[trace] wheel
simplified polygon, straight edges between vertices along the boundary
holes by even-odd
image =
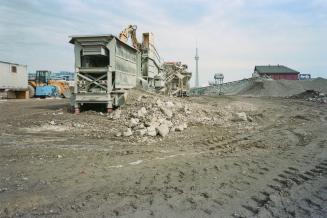
[[[35,93],[35,90],[33,86],[29,85],[28,84],[29,98],[30,98],[34,97]]]

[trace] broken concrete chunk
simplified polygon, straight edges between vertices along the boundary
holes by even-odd
[[[178,125],[174,127],[173,128],[174,131],[176,131],[180,132],[187,128],[187,124],[185,123]]]
[[[149,127],[147,127],[147,134],[148,136],[152,136],[153,137],[157,135],[157,131],[155,127],[151,126]]]
[[[0,193],[7,191],[8,191],[8,188],[0,188]]]
[[[139,129],[135,131],[136,135],[140,136],[144,136],[147,132],[147,129]]]
[[[173,126],[173,123],[170,121],[165,119],[159,123],[161,123],[161,125],[167,125],[169,128]]]
[[[145,127],[146,126],[142,123],[139,123],[138,125],[134,127],[134,130],[144,129]]]
[[[85,126],[82,124],[76,123],[72,123],[73,128],[74,127],[83,128]]]
[[[149,126],[157,127],[161,124],[159,122],[151,121],[150,122],[146,122],[144,123],[145,127],[151,127]]]
[[[147,111],[145,107],[143,107],[139,110],[138,111],[137,113],[138,117],[144,117],[147,113]]]
[[[163,114],[167,116],[168,118],[172,118],[173,114],[172,110],[169,109],[164,107],[160,107],[161,110]]]
[[[158,128],[157,126],[158,133],[160,136],[165,137],[167,134],[168,136],[169,130],[169,129],[168,125],[164,124],[160,125]]]
[[[247,116],[245,112],[241,112],[239,113],[234,113],[232,118],[231,120],[236,122],[241,121],[247,121]]]
[[[156,102],[157,106],[162,106],[163,103],[159,98]]]
[[[152,119],[150,123],[149,122],[149,126],[151,126],[155,128],[159,126],[160,125],[160,121],[159,123],[158,119],[154,119],[156,118]]]
[[[175,106],[173,102],[169,101],[168,101],[166,102],[165,103],[165,107],[171,109]]]
[[[133,135],[133,133],[131,129],[132,128],[127,128],[127,129],[123,134],[124,137],[128,137],[132,135]]]
[[[130,120],[129,127],[133,128],[134,127],[138,125],[139,123],[139,119],[135,118],[131,118]]]

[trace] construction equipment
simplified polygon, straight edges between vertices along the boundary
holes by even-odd
[[[163,89],[165,82],[169,82],[170,94],[178,96],[185,96],[186,92],[189,88],[189,81],[191,77],[191,73],[187,71],[187,65],[177,64],[174,70],[178,71],[168,77],[163,70],[161,59],[154,45],[154,37],[152,33],[148,32],[142,34],[143,38],[141,43],[137,40],[136,31],[138,26],[132,25],[128,25],[124,30],[120,32],[118,37],[112,34],[96,35],[81,35],[71,36],[70,43],[74,45],[75,61],[75,84],[71,104],[76,115],[80,113],[80,108],[87,104],[102,104],[107,108],[107,112],[112,112],[114,107],[121,106],[125,101],[129,89],[140,86],[146,89],[157,90]],[[131,38],[132,46],[127,42]]]
[[[119,35],[119,40],[125,43],[128,43],[128,39],[131,38],[132,46],[134,48],[140,53],[141,57],[141,77],[136,78],[139,80],[143,87],[149,87],[146,89],[152,89],[152,90],[160,88],[160,84],[163,82],[160,75],[163,69],[162,70],[161,58],[158,53],[154,45],[154,38],[153,33],[147,32],[142,34],[142,43],[138,42],[136,33],[137,27],[136,25],[128,25]]]
[[[182,97],[188,95],[186,94],[190,87],[189,82],[191,78],[192,74],[191,72],[188,72],[188,66],[185,64],[180,63],[182,62],[165,62],[163,65],[163,75],[162,73],[163,80],[165,85],[160,91],[168,95],[178,96]]]
[[[54,97],[58,96],[63,97],[70,97],[70,91],[68,83],[65,81],[52,80],[51,77],[51,71],[48,71],[44,70],[42,71],[36,71],[35,78],[29,78],[29,82],[28,83],[29,85],[28,90],[29,88],[30,97],[36,96],[37,97]]]
[[[123,41],[122,42],[126,43],[128,42],[128,38],[131,37],[132,43],[132,45],[135,49],[140,50],[141,50],[142,46],[142,44],[138,42],[136,34],[137,26],[135,25],[128,25],[124,30],[120,32],[119,36],[119,40]]]
[[[128,25],[124,30],[120,32],[119,36],[119,40],[127,44],[129,38],[131,38],[132,45],[141,55],[141,65],[142,77],[138,77],[139,80],[146,89],[154,89],[163,93],[170,95],[181,96],[185,96],[187,91],[189,90],[189,80],[191,79],[192,73],[187,71],[188,66],[179,62],[167,62],[162,64],[161,59],[154,45],[154,38],[152,33],[143,33],[142,44],[137,39],[136,33],[137,27],[136,25]]]
[[[131,38],[132,44],[133,47],[138,50],[141,55],[141,65],[142,77],[138,77],[138,81],[139,80],[143,87],[147,87],[146,89],[158,90],[158,89],[162,88],[164,82],[162,79],[161,73],[163,69],[162,66],[161,58],[158,53],[154,45],[154,38],[153,33],[148,32],[142,34],[143,38],[141,44],[137,39],[136,33],[137,27],[136,25],[128,25],[119,35],[119,40],[127,44],[129,38]]]
[[[143,42],[139,43],[136,36],[136,31],[137,27],[134,25],[129,25],[117,36],[109,34],[101,35],[79,35],[71,37],[70,43],[74,44],[75,60],[75,85],[71,103],[77,115],[80,111],[80,107],[86,104],[102,104],[106,105],[107,111],[111,112],[113,108],[124,104],[127,94],[127,90],[135,87],[141,85],[150,89],[154,89],[155,83],[155,76],[159,75],[161,71],[160,58],[153,44],[153,33],[143,33]],[[127,44],[130,37],[133,45]]]

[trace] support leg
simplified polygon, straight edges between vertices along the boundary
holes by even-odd
[[[107,108],[107,112],[110,113],[114,112],[113,111],[113,108]]]
[[[107,105],[107,111],[108,113],[112,113],[113,111],[113,106],[112,102],[109,102]]]
[[[76,109],[74,111],[75,115],[81,114],[80,113],[80,108],[78,104],[76,104],[74,109]]]

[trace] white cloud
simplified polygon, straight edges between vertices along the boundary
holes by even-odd
[[[166,60],[180,60],[189,65],[190,69],[194,71],[195,40],[198,40],[200,55],[200,81],[202,85],[206,85],[216,72],[224,73],[226,80],[237,80],[251,75],[255,64],[284,64],[299,70],[323,76],[327,67],[326,61],[327,56],[326,51],[327,25],[324,13],[327,9],[325,1],[315,0],[310,2],[289,0],[284,1],[262,0],[228,0],[212,1],[208,0],[154,1],[147,0],[97,1],[74,0],[70,1],[42,1],[32,0],[23,4],[18,0],[14,0],[0,6],[0,32],[6,34],[0,34],[0,58],[28,64],[31,69],[72,70],[74,64],[72,47],[68,42],[68,35],[79,34],[110,33],[117,34],[128,24],[137,24],[139,39],[142,32],[152,31],[155,35],[156,45],[161,56]],[[298,4],[303,4],[299,9]]]

